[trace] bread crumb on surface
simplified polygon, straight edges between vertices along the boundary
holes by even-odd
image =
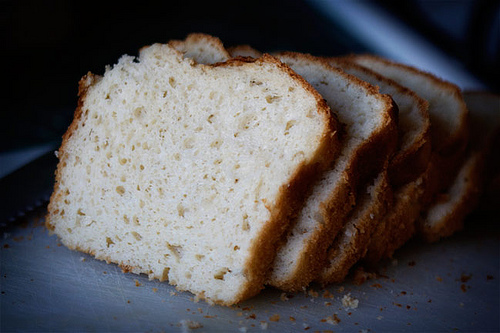
[[[333,325],[338,325],[341,321],[339,317],[338,318],[337,314],[333,314],[332,316],[328,316],[326,319],[326,322]]]
[[[352,295],[349,293],[345,295],[344,295],[342,299],[342,304],[345,309],[354,309],[358,308],[359,302],[359,300],[350,296]]]
[[[276,314],[273,315],[268,319],[272,322],[278,322],[280,319],[280,315]]]
[[[268,323],[265,321],[261,321],[260,324],[260,326],[262,330],[266,330],[268,327]]]
[[[182,320],[181,320],[179,324],[182,329],[183,332],[189,332],[189,330],[198,329],[204,327],[198,322],[186,319]]]

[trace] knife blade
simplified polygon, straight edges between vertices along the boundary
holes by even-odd
[[[52,192],[54,183],[54,173],[56,169],[58,160],[55,155],[53,149],[43,155],[13,172],[0,180],[0,228],[6,227],[8,223],[13,221],[22,216],[27,212],[44,204],[48,201]]]

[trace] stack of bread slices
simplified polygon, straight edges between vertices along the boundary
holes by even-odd
[[[374,56],[363,55],[329,58],[291,52],[266,54],[245,45],[226,48],[218,38],[203,34],[191,34],[184,40],[143,47],[138,57],[124,56],[101,76],[88,73],[80,82],[78,106],[58,152],[59,161],[54,189],[45,223],[67,247],[92,254],[96,258],[120,265],[124,271],[147,275],[151,279],[164,280],[213,304],[232,305],[255,295],[268,284],[286,291],[300,291],[314,281],[324,285],[343,281],[355,263],[374,264],[393,255],[394,251],[415,236],[433,242],[462,228],[465,216],[477,205],[493,140],[499,135],[498,96],[462,93],[457,86],[414,68]]]

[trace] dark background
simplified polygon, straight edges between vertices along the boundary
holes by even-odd
[[[106,65],[115,63],[122,54],[136,55],[140,47],[156,42],[166,42],[171,39],[183,39],[189,32],[203,32],[218,36],[226,45],[249,44],[262,51],[292,50],[321,55],[337,55],[355,52],[371,52],[345,29],[305,1],[290,1],[270,0],[266,1],[202,2],[175,1],[153,2],[144,1],[128,2],[82,1],[0,1],[1,49],[3,80],[8,88],[1,89],[0,152],[46,142],[58,142],[69,124],[77,101],[77,84],[80,78],[89,71],[102,75]],[[496,1],[467,1],[433,2],[412,0],[395,2],[381,1],[374,2],[406,23],[445,51],[462,62],[494,92],[499,92],[499,7]]]

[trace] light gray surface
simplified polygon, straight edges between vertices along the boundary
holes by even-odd
[[[156,281],[148,281],[147,277],[124,273],[115,265],[99,261],[61,246],[56,236],[50,236],[39,219],[31,218],[28,227],[18,221],[3,233],[1,243],[1,309],[1,332],[20,331],[171,332],[186,331],[185,319],[202,325],[193,332],[258,332],[267,327],[266,332],[309,332],[329,330],[337,332],[375,332],[406,331],[410,332],[469,331],[499,331],[499,288],[500,274],[498,227],[486,225],[496,221],[468,221],[468,230],[438,243],[430,245],[413,242],[394,255],[397,260],[380,265],[378,272],[383,275],[359,285],[353,285],[352,280],[325,289],[313,285],[311,293],[299,293],[286,300],[279,291],[268,288],[256,297],[240,305],[229,308],[193,302],[192,295],[186,292],[178,292],[170,285]],[[340,299],[349,293],[360,302],[358,308],[345,310]],[[272,321],[270,317],[279,314],[279,321]],[[334,313],[341,320],[333,325]],[[325,295],[326,290],[333,296]]]

